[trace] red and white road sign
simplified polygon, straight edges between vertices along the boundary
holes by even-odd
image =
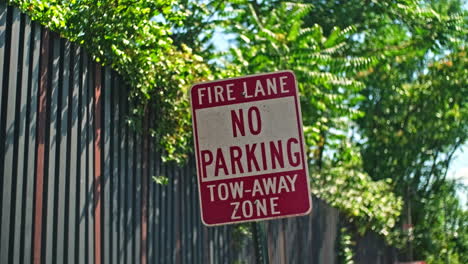
[[[277,72],[196,84],[190,90],[192,114],[202,219],[205,225],[216,225],[287,217],[308,214],[311,210],[311,202],[300,107],[295,75],[290,71]]]

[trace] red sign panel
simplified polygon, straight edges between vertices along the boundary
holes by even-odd
[[[301,114],[295,76],[290,70],[272,73],[261,74],[197,84],[192,87],[190,92],[195,143],[200,202],[203,223],[207,225],[216,225],[270,219],[308,214],[311,208],[307,163],[305,153]]]

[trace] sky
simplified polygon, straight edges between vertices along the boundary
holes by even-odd
[[[451,179],[456,179],[464,183],[464,185],[468,186],[468,141],[464,146],[457,150],[451,163],[448,172],[447,177]],[[458,195],[459,195],[460,199],[465,208],[468,208],[468,193],[466,190],[465,192],[459,191]]]

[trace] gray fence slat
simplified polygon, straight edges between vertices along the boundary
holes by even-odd
[[[153,207],[154,205],[154,183],[151,176],[154,176],[155,170],[155,158],[156,160],[154,149],[150,146],[152,146],[152,139],[150,136],[149,141],[149,156],[148,165],[149,167],[147,184],[148,182],[148,197],[147,201],[148,201],[147,207],[148,213],[148,234],[147,239],[148,259],[148,263],[155,263],[155,259],[154,257],[155,251],[154,247],[155,243],[154,234],[154,224],[155,211]],[[151,117],[148,119],[151,120]]]
[[[225,263],[229,263],[229,248],[228,246],[229,242],[228,238],[229,234],[229,226],[224,226],[222,236],[220,237],[221,239],[220,243],[221,243],[223,258],[223,262]]]
[[[199,202],[198,202],[196,208],[197,215],[198,217],[196,219],[199,232],[199,241],[202,241],[202,243],[198,243],[197,250],[199,254],[199,263],[204,263],[206,258],[205,254],[206,252],[206,243],[205,245],[206,239],[206,229],[202,223],[201,219],[200,217],[201,213],[199,205]],[[197,201],[199,201],[199,200],[198,185],[194,185],[198,187],[195,188],[195,194]],[[194,182],[198,182],[198,179],[195,179]]]
[[[126,212],[126,207],[127,201],[126,193],[127,157],[127,144],[126,137],[128,129],[126,128],[124,115],[127,113],[126,106],[126,101],[123,96],[119,97],[120,111],[118,127],[119,128],[118,133],[119,155],[118,159],[119,159],[119,202],[119,250],[119,263],[126,263],[126,246],[127,242],[126,223],[127,219]]]
[[[164,249],[165,251],[164,245],[167,243],[162,243],[165,234],[164,233],[165,231],[163,227],[164,223],[165,223],[164,218],[165,215],[163,206],[165,194],[166,186],[161,186],[163,185],[158,184],[155,189],[156,193],[156,205],[155,203],[157,218],[156,217],[157,224],[155,230],[156,235],[157,253],[156,255],[157,259],[162,260],[164,259]],[[159,153],[160,158],[158,159],[157,176],[166,176],[166,166],[162,164],[161,158],[161,154]],[[163,241],[166,242],[168,241]]]
[[[200,230],[198,222],[199,215],[197,213],[196,209],[198,205],[198,199],[196,191],[197,186],[196,179],[194,175],[194,165],[193,158],[191,155],[188,168],[189,172],[188,178],[189,180],[190,201],[192,201],[189,207],[191,218],[191,227],[190,231],[191,237],[190,241],[194,263],[200,263],[199,252],[197,245],[197,241],[199,237]]]
[[[79,170],[80,174],[79,191],[79,208],[78,212],[79,212],[78,255],[79,263],[86,263],[87,259],[86,255],[87,231],[88,212],[87,207],[87,177],[86,179],[87,171],[87,158],[88,154],[87,147],[88,143],[87,114],[88,82],[88,62],[87,55],[81,48],[81,54],[79,63],[80,65],[80,76],[79,105],[79,110],[78,114],[79,126],[78,133],[80,160]]]
[[[117,77],[115,73],[112,73],[111,107],[110,111],[112,123],[111,121],[110,133],[112,134],[111,139],[111,149],[110,151],[112,156],[111,161],[111,170],[112,170],[110,182],[111,182],[112,204],[111,210],[112,222],[112,237],[111,241],[112,245],[110,263],[116,263],[119,258],[119,210],[120,206],[119,201],[119,194],[120,173],[119,169],[120,165],[118,157],[120,139],[119,134],[119,118],[120,112],[118,101],[120,96]]]
[[[87,214],[87,244],[86,242],[87,250],[87,263],[94,263],[95,259],[94,252],[95,245],[94,236],[94,199],[97,199],[94,196],[94,128],[94,96],[95,70],[94,63],[88,59],[88,72],[87,95],[87,147],[87,186],[86,190],[87,198],[86,202]]]
[[[153,251],[154,249],[153,258],[154,260],[158,260],[160,257],[159,249],[160,239],[159,227],[160,225],[160,219],[159,196],[160,192],[161,194],[160,188],[160,184],[158,184],[151,179],[152,191],[151,201],[152,203],[153,218],[151,222],[153,230],[150,236],[153,241]],[[153,172],[151,178],[156,175],[156,177],[160,176],[161,172],[160,160],[161,160],[159,151],[154,150],[154,157]]]
[[[191,197],[191,193],[190,164],[190,156],[189,159],[183,170],[183,178],[184,182],[183,182],[182,186],[185,190],[185,196],[183,201],[184,205],[184,214],[183,220],[185,224],[185,230],[183,233],[185,237],[184,242],[183,248],[186,248],[186,258],[183,263],[194,263],[194,251],[192,241],[193,234],[192,232],[194,228],[191,210],[192,205],[194,205]]]
[[[176,195],[177,191],[178,181],[178,175],[177,168],[175,164],[171,162],[171,175],[173,175],[172,180],[169,185],[170,187],[170,200],[165,202],[169,202],[169,221],[171,233],[170,234],[170,249],[171,254],[170,259],[173,263],[177,263],[177,255],[178,251],[177,242],[179,238],[177,230],[178,226],[178,220],[176,216],[176,212],[178,211],[178,200]]]
[[[216,263],[223,263],[222,260],[222,249],[220,246],[220,242],[222,234],[223,228],[221,227],[215,227],[215,231],[213,235],[213,244],[214,246],[213,251],[215,262]]]
[[[224,227],[220,226],[221,227],[217,227],[217,228],[214,239],[215,239],[215,254],[217,261],[217,263],[225,263],[224,261],[223,246],[222,248],[223,243],[223,239]]]
[[[218,252],[218,262],[221,263],[226,263],[225,254],[224,241],[225,237],[225,233],[226,227],[224,226],[220,226],[218,229],[218,233],[216,238],[217,240],[217,245],[216,252]]]
[[[195,219],[195,224],[197,227],[197,241],[203,241],[203,225],[201,221],[200,214],[199,202],[198,189],[198,180],[196,177],[192,177],[192,186],[194,200],[196,201],[194,208],[194,211],[196,215]],[[197,257],[198,263],[203,263],[203,243],[197,243],[196,247]],[[191,172],[196,171],[195,166],[196,165],[192,165],[193,168]]]
[[[141,190],[141,210],[140,219],[141,227],[140,225],[141,233],[140,231],[141,238],[140,253],[141,251],[140,263],[148,263],[148,217],[148,204],[149,180],[148,182],[149,174],[149,168],[150,164],[149,157],[150,156],[149,149],[149,138],[147,127],[149,118],[146,115],[143,127],[143,136],[141,140],[141,153],[142,158],[141,167],[142,167],[141,174],[141,184],[140,182]]]
[[[39,80],[37,104],[37,113],[36,117],[37,121],[37,146],[35,150],[37,154],[35,166],[34,189],[34,207],[33,240],[33,262],[37,263],[43,261],[45,257],[45,232],[47,185],[46,178],[47,162],[46,156],[47,154],[47,136],[48,132],[47,125],[48,102],[50,101],[48,94],[50,83],[50,68],[49,63],[51,55],[50,49],[51,45],[51,35],[49,30],[43,29],[40,36],[41,41],[40,46],[40,56],[41,56],[39,68]]]
[[[230,263],[234,262],[233,254],[234,252],[233,247],[233,243],[232,234],[233,228],[230,226],[231,227],[227,228],[227,247],[226,247],[228,258],[228,262]],[[267,247],[266,252],[268,249]]]
[[[214,242],[215,244],[214,237],[214,232],[216,231],[215,227],[211,228],[207,228],[208,230],[208,239],[209,251],[205,253],[209,254],[208,255],[208,259],[210,260],[210,263],[217,263],[216,260],[214,253],[214,249],[215,247]]]
[[[158,185],[159,191],[158,205],[159,213],[158,238],[158,242],[159,258],[164,261],[169,253],[167,250],[168,245],[170,242],[168,236],[169,231],[166,227],[168,226],[167,222],[167,208],[166,204],[168,192],[169,187],[168,186],[169,183],[165,185]],[[159,175],[167,178],[169,169],[167,163],[163,163],[162,158],[162,153],[160,153],[161,156],[159,168],[160,167]],[[171,181],[173,179],[168,178],[168,181]]]
[[[21,82],[18,93],[20,94],[19,103],[17,107],[15,120],[19,123],[18,138],[18,151],[16,159],[17,165],[16,196],[15,198],[16,204],[14,226],[15,233],[13,247],[13,263],[20,263],[22,252],[21,241],[24,235],[23,233],[23,216],[24,214],[23,207],[25,196],[25,189],[24,187],[27,183],[27,175],[25,169],[27,166],[27,161],[25,155],[27,153],[26,144],[26,129],[28,125],[27,120],[27,116],[28,90],[30,49],[31,39],[31,32],[30,21],[24,14],[21,19],[22,21],[22,51],[22,60],[19,69],[21,69]]]
[[[132,127],[129,132],[129,174],[126,176],[129,177],[129,191],[128,195],[129,199],[129,204],[128,213],[129,211],[128,229],[132,230],[130,234],[129,253],[129,259],[131,263],[135,263],[138,259],[138,253],[136,247],[136,233],[134,230],[137,224],[137,215],[138,213],[135,206],[136,205],[137,187],[137,162],[138,162],[136,157],[137,153],[137,144],[135,132]],[[129,108],[129,112],[133,108],[133,103],[130,103]]]
[[[174,262],[178,264],[181,263],[181,255],[182,233],[181,235],[182,219],[181,202],[181,197],[183,194],[181,187],[180,189],[181,175],[181,170],[177,165],[175,168],[173,192],[174,202],[173,212],[174,236],[174,246],[175,244],[174,252],[174,256],[173,258]]]
[[[144,121],[143,129],[142,146],[142,166],[141,189],[141,205],[142,203],[141,212],[141,263],[148,263],[149,255],[149,237],[148,235],[150,227],[149,222],[149,191],[151,164],[150,158],[151,154],[150,147],[150,139],[148,127],[149,127],[149,112],[147,112]]]
[[[102,91],[103,95],[101,101],[103,105],[102,108],[104,112],[103,119],[104,124],[102,132],[103,144],[103,159],[104,161],[102,165],[104,169],[102,180],[102,191],[104,192],[102,204],[103,214],[104,220],[102,236],[103,242],[103,251],[104,263],[113,263],[110,261],[111,251],[111,243],[112,239],[111,234],[111,223],[112,219],[111,210],[111,183],[110,183],[112,175],[110,166],[111,160],[110,145],[111,131],[110,127],[111,119],[110,111],[111,103],[110,105],[111,91],[111,74],[110,69],[107,67],[103,69],[104,73],[104,77],[103,79],[104,83]]]
[[[214,252],[215,245],[213,244],[215,243],[213,237],[214,239],[214,233],[216,230],[214,226],[212,229],[208,229],[208,239],[209,251],[207,252],[208,254],[208,258],[211,264],[217,264]]]
[[[192,245],[194,252],[195,263],[201,263],[202,261],[201,252],[202,254],[202,249],[200,245],[201,243],[197,243],[197,241],[201,240],[201,231],[200,218],[198,213],[198,209],[199,203],[197,189],[197,180],[196,176],[193,176],[194,166],[193,157],[191,157],[191,162],[190,167],[191,175],[190,179],[191,193],[192,206],[191,207],[193,217],[194,215],[193,222],[193,230],[192,232],[193,236],[192,241]]]
[[[132,209],[131,205],[133,204],[132,195],[132,166],[133,156],[131,140],[133,135],[125,117],[123,124],[125,135],[125,158],[123,162],[125,163],[125,172],[123,175],[124,186],[123,187],[125,199],[124,208],[125,220],[124,224],[125,234],[124,246],[125,258],[125,263],[129,263],[129,264],[133,262],[133,255],[132,250],[133,246],[133,233],[130,228],[132,225]],[[125,115],[130,115],[130,102],[124,99],[125,103]]]
[[[197,242],[200,236],[199,217],[198,212],[197,214],[198,199],[196,191],[197,186],[196,179],[194,175],[194,168],[193,157],[190,157],[190,165],[189,169],[190,173],[189,177],[190,193],[192,204],[190,205],[190,209],[192,217],[191,222],[192,222],[191,229],[191,241],[190,241],[193,253],[194,262],[199,264],[200,260],[200,253],[197,246],[198,244]]]
[[[70,42],[65,42],[62,38],[61,43],[61,60],[60,71],[61,85],[57,87],[59,90],[59,107],[57,113],[60,123],[60,136],[56,139],[60,153],[58,173],[57,177],[58,193],[57,225],[56,248],[56,263],[64,263],[66,258],[66,254],[68,250],[68,246],[66,242],[67,231],[65,226],[66,216],[67,218],[66,196],[70,192],[66,189],[69,184],[69,170],[70,152],[67,145],[69,136],[68,131],[68,116],[70,111],[68,101],[69,101],[70,77]]]
[[[212,252],[213,258],[215,262],[213,263],[221,263],[221,253],[219,249],[219,238],[221,231],[221,227],[215,227],[212,234],[213,247]]]
[[[50,100],[48,100],[48,107],[51,111],[48,111],[48,120],[47,124],[49,132],[48,142],[46,150],[46,156],[48,153],[48,165],[46,177],[47,187],[46,212],[46,230],[45,234],[46,238],[46,248],[45,263],[53,263],[55,250],[55,246],[56,218],[55,202],[57,193],[56,188],[57,185],[56,180],[58,178],[56,173],[57,165],[59,150],[57,147],[57,136],[60,132],[60,128],[58,126],[58,97],[59,85],[60,41],[56,36],[53,41],[52,58],[52,74],[51,85],[48,91]]]
[[[189,240],[190,246],[192,253],[192,263],[199,263],[199,254],[197,246],[197,241],[199,228],[197,222],[198,215],[195,212],[198,201],[196,195],[195,197],[194,184],[196,188],[196,186],[192,172],[193,168],[193,163],[192,158],[190,155],[189,160],[188,167],[188,173],[187,177],[189,193],[189,200],[192,202],[188,205],[191,219],[190,228],[189,232],[190,232]]]
[[[195,218],[199,216],[193,214],[193,209],[198,201],[193,198],[192,184],[191,163],[191,157],[190,157],[187,165],[185,179],[186,177],[186,184],[187,192],[188,198],[187,196],[187,201],[191,201],[187,205],[188,219],[189,217],[188,223],[187,236],[188,234],[187,241],[187,245],[190,249],[190,254],[188,262],[196,263],[196,255],[195,251],[196,251],[194,240],[194,235],[197,228],[195,224]]]
[[[202,251],[201,249],[202,255],[202,263],[213,263],[211,257],[210,248],[211,248],[210,244],[211,244],[210,236],[210,232],[208,228],[204,226],[201,228],[203,229],[202,234]]]
[[[160,242],[160,256],[161,260],[165,263],[169,263],[170,259],[168,257],[172,249],[172,246],[170,238],[170,224],[168,220],[169,211],[168,208],[168,200],[169,202],[168,195],[169,185],[173,179],[169,178],[169,183],[168,185],[161,186],[161,195],[159,201],[159,207],[161,211],[160,217],[161,219],[159,229],[159,241],[164,240],[164,244]],[[162,166],[162,175],[167,178],[169,169],[167,163]]]
[[[179,169],[180,176],[179,179],[179,191],[180,195],[179,202],[179,218],[180,218],[179,222],[180,224],[179,228],[180,236],[180,251],[179,249],[180,255],[181,263],[187,263],[187,259],[190,253],[189,248],[187,241],[188,233],[187,225],[188,219],[187,220],[188,213],[187,215],[186,201],[188,201],[187,191],[185,179],[186,174],[185,171],[185,167]]]
[[[132,218],[131,209],[130,205],[132,204],[132,183],[131,185],[132,177],[131,173],[132,169],[132,162],[131,162],[133,155],[131,151],[131,137],[132,135],[130,130],[125,123],[123,123],[125,134],[125,146],[124,155],[125,172],[123,176],[124,186],[123,185],[125,199],[123,208],[125,217],[124,226],[125,233],[124,244],[124,251],[125,263],[132,263],[132,247],[133,239],[131,230],[130,230]],[[128,104],[126,104],[126,114],[128,114],[129,108]]]
[[[72,54],[70,64],[71,68],[71,78],[72,84],[70,85],[69,98],[69,104],[71,109],[69,112],[69,138],[70,154],[69,187],[67,192],[69,196],[68,203],[69,210],[68,225],[68,246],[69,248],[66,262],[71,263],[77,262],[78,252],[78,245],[77,245],[79,233],[79,212],[79,193],[80,177],[78,165],[79,163],[80,152],[78,148],[80,146],[78,137],[80,126],[80,122],[78,117],[79,113],[80,73],[80,48],[75,45],[73,45],[71,49]]]
[[[194,224],[194,217],[198,217],[193,214],[193,207],[197,205],[194,203],[198,201],[193,199],[192,191],[191,172],[191,156],[189,159],[185,172],[185,187],[187,190],[186,207],[187,215],[188,213],[187,220],[187,231],[186,229],[187,237],[187,242],[186,247],[188,247],[190,252],[186,261],[190,263],[195,263],[195,250],[193,241],[194,233],[195,229],[196,231],[196,227]]]
[[[4,79],[4,72],[5,68],[8,68],[6,59],[7,57],[6,50],[7,40],[6,42],[7,28],[7,10],[6,4],[2,1],[0,4],[0,131],[4,129],[1,126],[1,118],[3,109],[2,104],[3,106],[3,101],[4,83],[3,85]],[[0,170],[3,169],[3,164],[0,163]],[[2,187],[2,181],[0,178],[0,187]],[[0,206],[2,206],[1,201],[2,198],[0,196]],[[1,209],[0,211],[0,216],[1,216]],[[1,156],[3,154],[0,154],[0,158]],[[0,149],[4,147],[0,147]],[[1,222],[0,223],[1,227]]]
[[[174,207],[174,185],[175,177],[170,177],[176,174],[174,172],[175,168],[172,162],[168,166],[168,172],[167,176],[169,176],[169,183],[166,187],[166,198],[163,202],[165,206],[165,213],[166,225],[163,226],[163,228],[168,229],[168,232],[166,233],[168,242],[170,242],[166,244],[167,252],[167,263],[175,263],[175,254],[176,250],[175,241],[175,229],[174,212],[175,214]]]
[[[128,229],[133,231],[130,234],[131,239],[129,245],[129,259],[131,263],[135,263],[137,259],[136,242],[136,232],[134,232],[134,228],[136,227],[137,221],[136,217],[137,213],[135,205],[137,192],[136,193],[137,184],[136,180],[137,176],[137,161],[136,157],[137,153],[136,149],[137,149],[136,135],[133,129],[131,129],[129,135],[129,160],[130,164],[129,167],[129,172],[128,176],[130,181],[129,182],[129,206],[128,211],[130,212],[129,217],[128,225]],[[133,104],[131,104],[129,110],[131,111]]]
[[[141,136],[134,134],[134,169],[135,173],[133,179],[134,177],[134,201],[133,205],[134,219],[133,225],[134,235],[134,259],[133,263],[140,263],[141,259],[141,205],[142,185],[141,187],[142,155],[141,156],[142,150],[141,146],[142,144]]]
[[[161,206],[160,208],[162,194],[161,185],[159,184],[153,183],[154,188],[153,195],[153,201],[154,199],[153,208],[154,212],[153,229],[154,230],[151,236],[154,242],[154,252],[155,250],[154,259],[158,260],[162,259],[161,254],[161,248],[162,250],[161,243],[162,239],[161,238]],[[160,177],[162,173],[161,158],[160,153],[156,153],[154,168],[154,176]]]
[[[10,44],[10,42],[7,38],[7,32],[10,32],[10,28],[7,24],[11,23],[7,19],[9,9],[7,7],[5,2],[1,0],[0,5],[0,177],[0,186],[3,194],[4,182],[3,184],[6,172],[4,169],[5,142],[3,140],[5,137],[5,132],[4,121],[6,113],[2,106],[7,103],[6,98],[7,98],[8,84],[4,82],[4,76],[8,75],[9,64],[8,57],[9,59],[8,49],[6,46]],[[7,261],[8,259],[7,253],[8,249],[3,247],[7,247],[8,233],[3,232],[4,228],[2,224],[3,215],[3,211],[6,210],[3,206],[3,195],[0,195],[0,261]]]
[[[20,28],[20,14],[18,10],[13,9],[12,24],[10,54],[10,58],[8,72],[8,86],[2,88],[8,89],[7,94],[6,116],[5,127],[0,129],[5,129],[5,137],[0,139],[5,141],[0,143],[5,145],[3,152],[4,156],[3,181],[3,190],[2,205],[1,230],[0,261],[7,263],[12,262],[12,256],[9,247],[11,247],[10,241],[13,236],[14,229],[10,227],[12,218],[14,216],[15,200],[12,196],[15,190],[13,190],[17,175],[15,169],[16,164],[14,155],[15,139],[15,119],[17,95],[18,89],[17,71],[19,62]],[[3,95],[5,97],[5,90]]]
[[[0,131],[4,129],[1,126],[1,118],[3,109],[2,104],[3,106],[3,101],[4,83],[3,85],[4,79],[4,72],[5,68],[8,68],[6,59],[7,57],[6,50],[7,40],[6,42],[7,28],[7,10],[6,4],[2,1],[0,4]],[[3,169],[3,165],[4,164],[0,163],[0,169]],[[2,181],[0,178],[0,188],[2,185]],[[0,199],[0,206],[2,206],[1,203],[1,196]],[[1,209],[0,211],[0,217],[1,215]],[[4,147],[0,147],[0,149]],[[1,227],[1,221],[0,224]],[[1,158],[1,153],[0,156]]]
[[[185,249],[185,252],[182,253],[183,258],[183,263],[193,262],[192,257],[191,231],[190,206],[193,201],[191,201],[190,196],[189,184],[188,163],[182,168],[181,187],[184,192],[184,196],[182,199],[182,206],[183,214],[182,219],[183,227],[182,232],[183,240],[182,249]]]
[[[187,241],[188,237],[188,233],[189,231],[187,227],[188,221],[188,211],[186,205],[188,198],[186,179],[186,166],[179,168],[180,177],[179,178],[179,190],[180,194],[179,203],[179,212],[180,224],[179,228],[181,244],[180,250],[181,258],[181,263],[187,263],[187,259],[190,253],[189,246]]]
[[[36,121],[38,90],[40,64],[39,63],[40,53],[41,27],[35,23],[32,25],[33,29],[31,47],[32,50],[31,55],[32,57],[29,71],[31,72],[28,84],[28,98],[27,119],[28,126],[26,127],[27,131],[27,141],[25,146],[28,150],[27,155],[27,168],[24,170],[27,176],[25,188],[26,188],[25,209],[24,238],[24,243],[22,243],[24,250],[22,256],[22,263],[30,263],[32,255],[32,236],[33,224],[34,182],[35,161],[36,131]]]

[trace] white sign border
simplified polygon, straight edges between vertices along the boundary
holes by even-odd
[[[190,111],[192,116],[192,128],[194,135],[195,162],[197,171],[198,195],[200,207],[200,217],[203,224],[209,227],[220,226],[232,224],[239,224],[249,222],[257,222],[261,221],[295,217],[300,216],[304,216],[310,214],[313,206],[311,196],[309,172],[307,165],[306,147],[303,129],[302,115],[299,95],[297,79],[293,71],[289,70],[282,70],[280,71],[247,75],[237,77],[229,78],[197,83],[191,86],[189,90]],[[192,106],[192,89],[196,86],[224,81],[249,78],[280,73],[291,73],[294,77],[294,88],[296,93],[295,98],[295,107],[299,122],[298,122],[301,139],[301,149],[303,153],[302,157],[303,161],[303,171],[304,169],[307,183],[307,188],[309,200],[309,209],[304,213],[270,217],[259,219],[251,219],[227,222],[216,224],[208,224],[203,217],[203,207],[201,195],[201,186],[199,162],[199,151],[197,146],[198,136],[195,123],[196,121],[195,112]]]

